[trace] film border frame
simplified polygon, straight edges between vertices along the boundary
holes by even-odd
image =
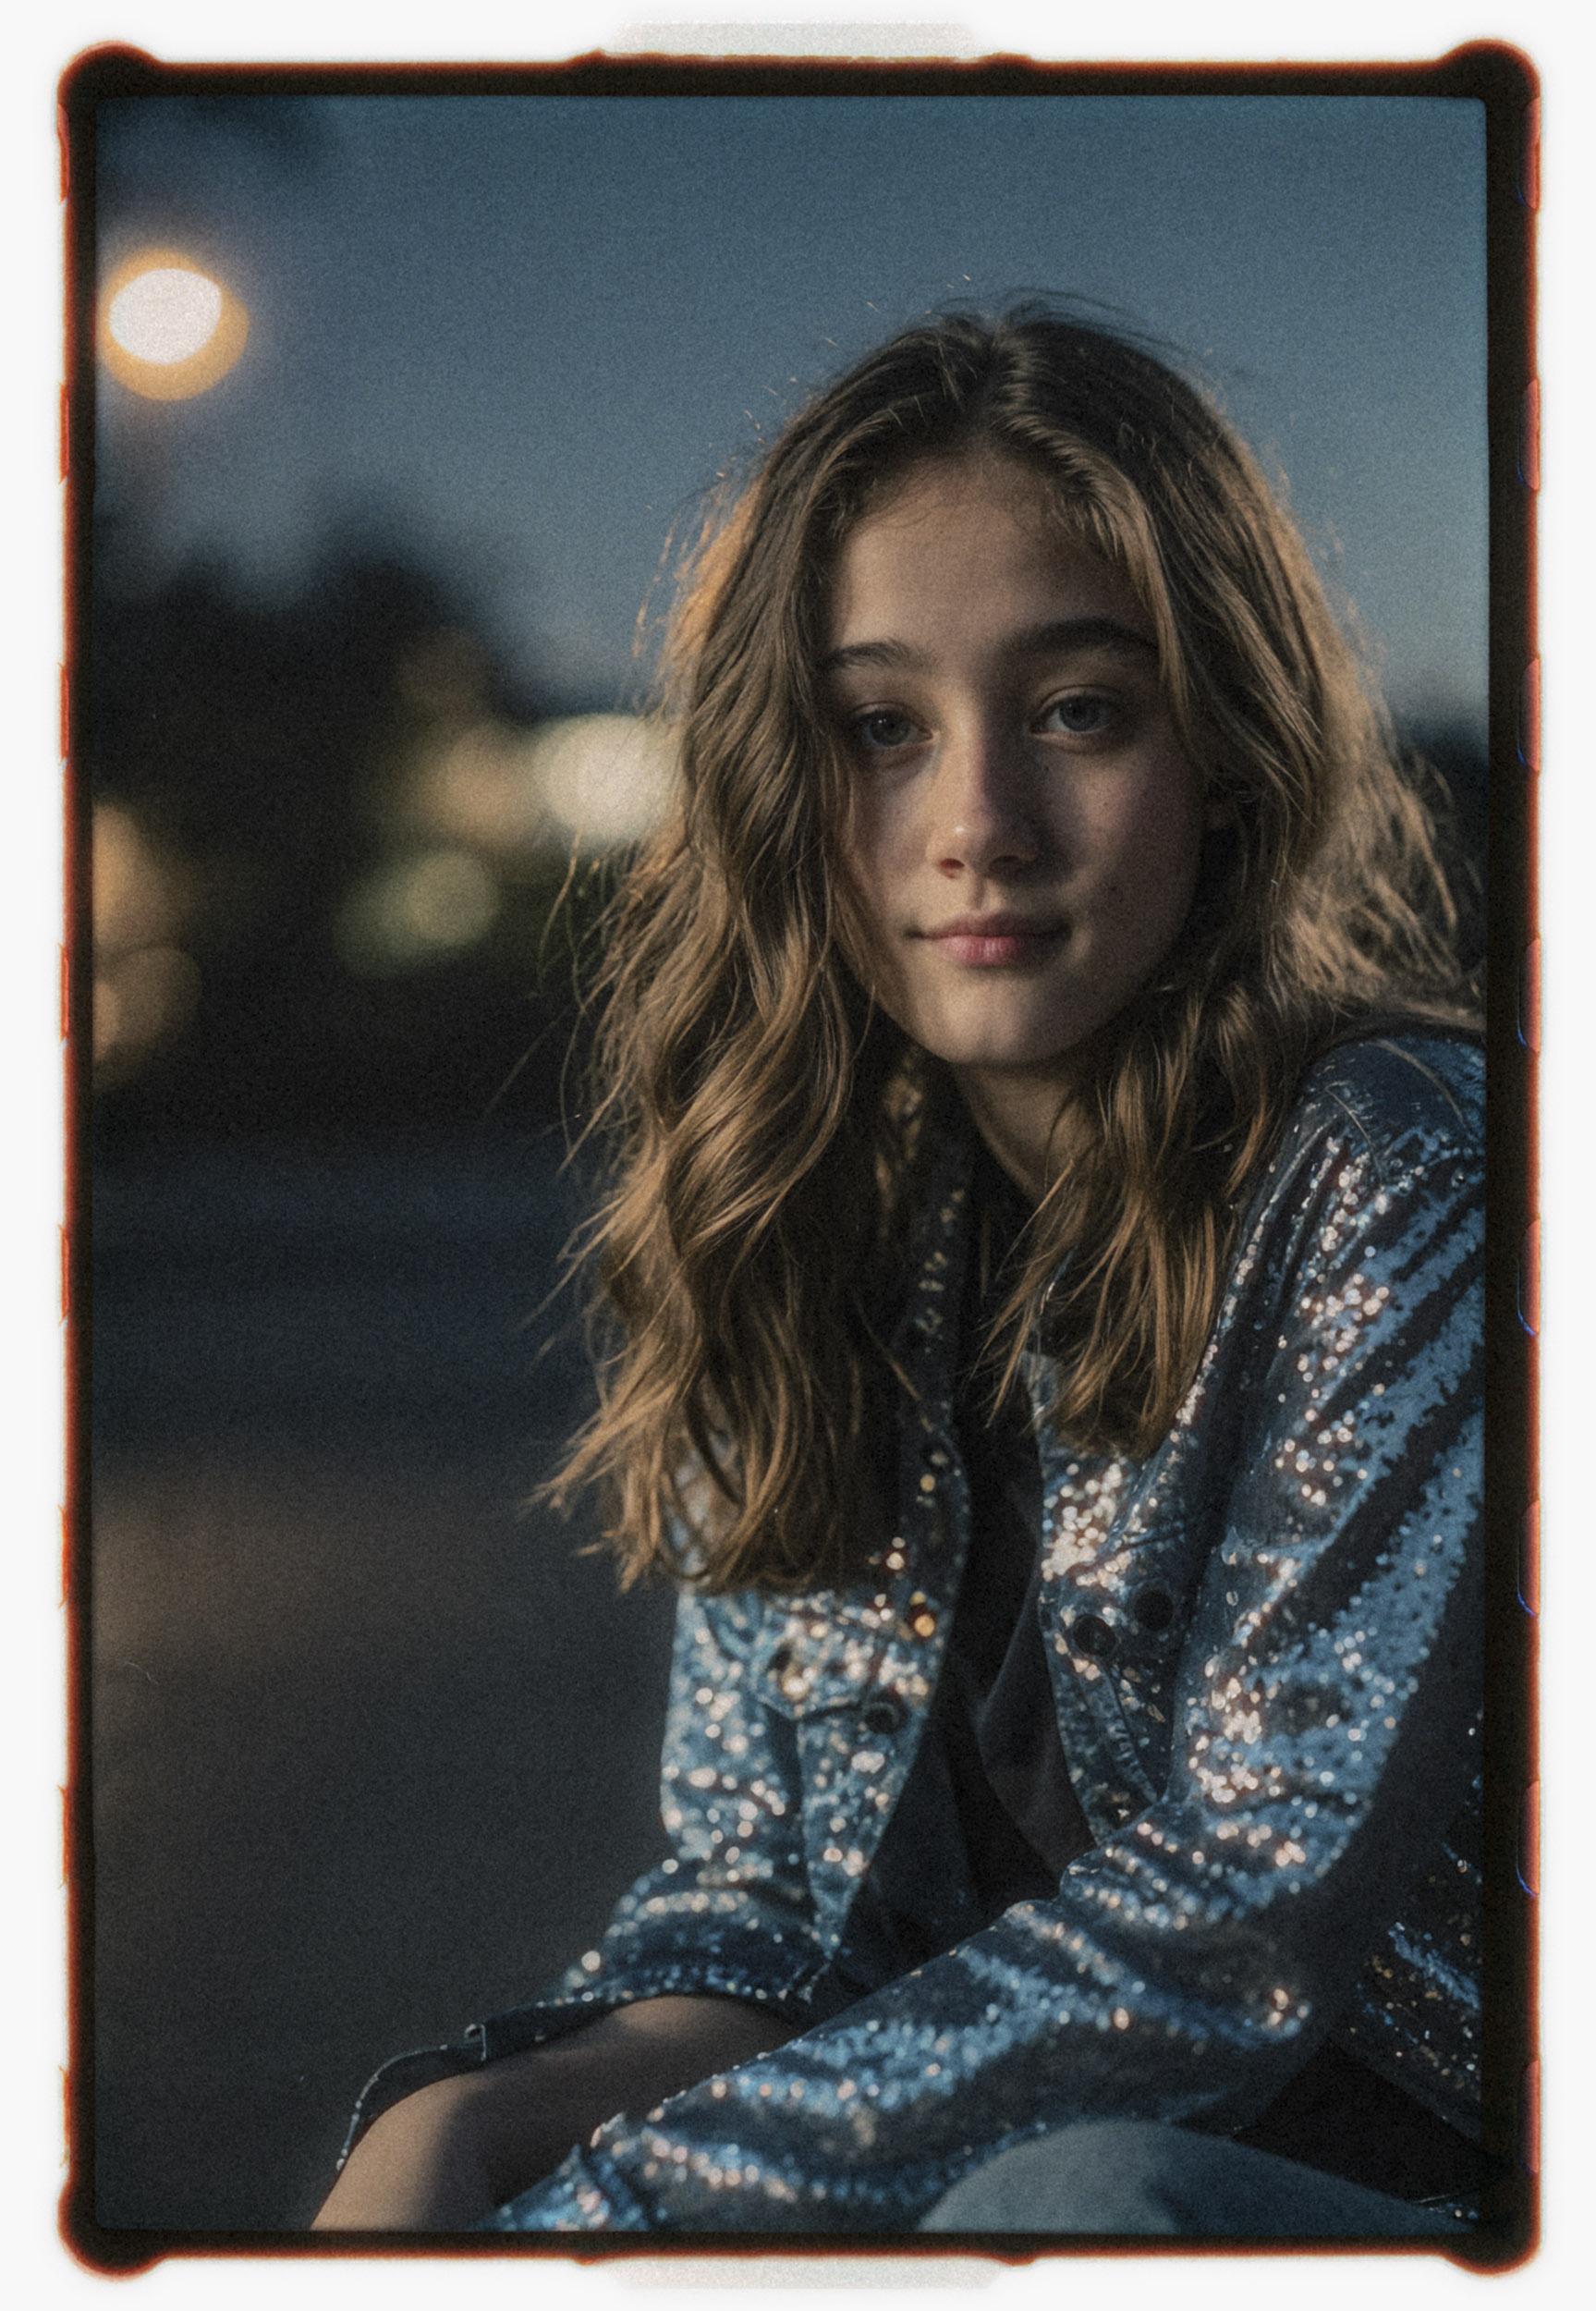
[[[1424,63],[1058,65],[1004,55],[965,61],[586,55],[567,63],[518,65],[168,65],[128,45],[91,49],[62,76],[58,110],[67,251],[61,468],[67,493],[61,754],[67,766],[65,1037],[68,1217],[63,1278],[67,1381],[64,1593],[69,1600],[67,1775],[63,1825],[68,1903],[70,2050],[64,2102],[71,2163],[60,2202],[61,2234],[77,2259],[98,2273],[129,2275],[173,2256],[552,2255],[582,2262],[661,2254],[661,2237],[583,2241],[438,2236],[313,2239],[303,2233],[107,2230],[93,2219],[93,1923],[90,1632],[92,1610],[88,1406],[91,1345],[87,1061],[92,1048],[88,761],[92,747],[88,644],[94,459],[95,113],[105,100],[200,93],[257,97],[386,94],[604,96],[1090,95],[1421,96],[1480,101],[1485,114],[1489,561],[1487,1177],[1486,1761],[1482,2057],[1488,2143],[1505,2168],[1466,2248],[1381,2241],[1381,2252],[1443,2253],[1474,2271],[1505,2271],[1532,2255],[1538,2239],[1539,2065],[1536,2030],[1538,1469],[1540,950],[1536,873],[1540,740],[1536,579],[1539,397],[1535,347],[1539,86],[1529,59],[1504,43],[1476,42]],[[1006,2236],[978,2250],[1001,2264],[1081,2254],[1281,2254],[1292,2242],[1060,2240],[1053,2234]],[[672,2250],[752,2259],[796,2249],[789,2234],[681,2234]],[[803,2235],[803,2256],[901,2256],[909,2238]],[[969,2239],[914,2233],[914,2254],[969,2256]],[[1326,2242],[1298,2253],[1364,2252],[1356,2243]]]

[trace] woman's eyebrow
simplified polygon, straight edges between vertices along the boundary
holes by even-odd
[[[1005,654],[1025,658],[1096,649],[1156,654],[1157,645],[1150,637],[1115,618],[1092,616],[1044,621],[1010,638],[1005,645]],[[905,642],[883,639],[843,645],[823,656],[819,670],[823,674],[841,672],[858,666],[919,669],[927,663],[926,654]]]
[[[1151,636],[1122,621],[1107,617],[1089,617],[1045,622],[1017,637],[1011,646],[1017,656],[1049,654],[1073,650],[1102,649],[1157,654],[1157,643]]]

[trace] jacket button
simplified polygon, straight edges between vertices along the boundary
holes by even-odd
[[[1175,1612],[1174,1599],[1167,1589],[1157,1583],[1148,1583],[1139,1590],[1132,1600],[1132,1610],[1138,1622],[1148,1631],[1156,1633],[1166,1630],[1174,1620]]]
[[[1090,1657],[1101,1660],[1108,1657],[1115,1651],[1116,1641],[1113,1631],[1103,1618],[1090,1612],[1076,1615],[1070,1625],[1071,1635],[1077,1647]]]
[[[790,1646],[784,1645],[775,1649],[770,1657],[769,1668],[772,1674],[780,1678],[790,1666],[792,1658],[792,1650]]]
[[[903,1704],[894,1698],[883,1697],[871,1702],[861,1714],[861,1722],[871,1733],[884,1735],[898,1732],[906,1722],[907,1713]]]

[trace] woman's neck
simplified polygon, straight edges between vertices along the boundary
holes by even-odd
[[[1040,1204],[1066,1159],[1075,1102],[1055,1068],[1032,1074],[1016,1070],[955,1067],[952,1071],[966,1107],[993,1156],[1032,1207]]]

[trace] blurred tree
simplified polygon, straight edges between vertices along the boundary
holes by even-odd
[[[506,693],[489,655],[443,584],[398,555],[348,540],[332,545],[298,599],[270,607],[239,603],[211,570],[194,567],[152,592],[100,584],[91,633],[88,753],[95,801],[115,805],[188,892],[181,938],[200,974],[186,1024],[98,1102],[103,1144],[114,1147],[156,1136],[286,1135],[324,1142],[477,1126],[514,1078],[501,1119],[536,1129],[556,1116],[558,1074],[574,1024],[569,942],[591,914],[600,870],[573,884],[569,914],[549,937],[550,909],[567,876],[559,859],[528,860],[467,943],[419,950],[415,968],[372,975],[353,968],[336,929],[358,878],[403,834],[403,792],[418,734],[477,710],[530,726],[543,702]]]

